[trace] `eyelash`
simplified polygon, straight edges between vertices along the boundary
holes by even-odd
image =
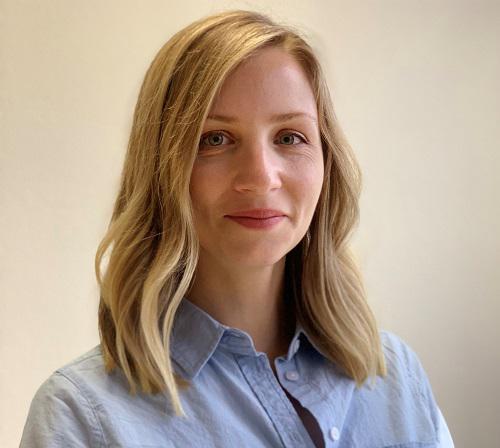
[[[221,135],[224,137],[229,138],[224,132],[220,131],[212,131],[205,134],[200,138],[200,141],[199,145],[200,147],[204,146],[208,146],[213,148],[217,148],[218,146],[222,146],[222,144],[218,145],[214,145],[204,144],[203,142],[208,138],[213,135]],[[280,135],[280,137],[281,137],[285,135],[291,135],[295,137],[298,137],[301,141],[301,142],[294,144],[285,144],[285,146],[294,146],[300,144],[307,143],[306,139],[300,134],[295,132],[287,132]]]

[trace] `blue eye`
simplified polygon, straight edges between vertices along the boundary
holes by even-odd
[[[223,140],[225,136],[227,138],[223,133],[219,132],[211,132],[201,137],[200,142],[200,146],[219,146],[223,144]]]
[[[214,131],[207,133],[200,138],[199,147],[214,147],[221,146],[229,143],[223,139],[230,139],[223,132],[217,131]],[[278,143],[286,146],[290,146],[297,145],[302,143],[306,143],[306,139],[299,134],[294,132],[288,132],[281,134],[278,138]]]
[[[304,138],[300,135],[296,133],[285,133],[280,136],[280,137],[282,144],[287,145],[292,145],[296,144],[303,143],[305,142]],[[295,140],[296,138],[300,140],[299,142]],[[285,137],[286,140],[283,140],[282,137]]]

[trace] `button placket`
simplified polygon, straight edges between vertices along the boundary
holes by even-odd
[[[282,393],[281,389],[276,380],[271,370],[268,358],[264,354],[257,357],[241,356],[235,357],[245,378],[272,420],[283,442],[284,446],[289,447],[303,446],[309,448],[314,448],[307,443],[308,437],[307,432],[303,426],[297,425],[296,419],[298,418],[296,414],[291,414],[288,406],[284,406],[286,401],[279,397]]]

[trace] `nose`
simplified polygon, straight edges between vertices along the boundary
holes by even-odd
[[[282,162],[270,144],[264,141],[257,142],[255,140],[253,143],[240,146],[239,157],[235,158],[236,165],[235,167],[234,186],[235,190],[243,192],[254,192],[258,194],[264,194],[270,191],[281,187]]]

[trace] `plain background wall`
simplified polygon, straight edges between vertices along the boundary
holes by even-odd
[[[137,94],[147,67],[163,43],[178,29],[205,14],[228,8],[258,9],[304,29],[324,61],[339,119],[365,173],[360,225],[353,241],[365,278],[369,299],[382,327],[398,334],[419,354],[458,447],[500,447],[500,353],[500,106],[500,2],[419,0],[395,1],[275,1],[271,2],[138,1],[1,0],[0,5],[1,146],[0,151],[0,447],[17,447],[32,397],[41,383],[57,368],[99,343],[96,321],[98,294],[93,271],[93,255],[108,223],[118,182]]]

